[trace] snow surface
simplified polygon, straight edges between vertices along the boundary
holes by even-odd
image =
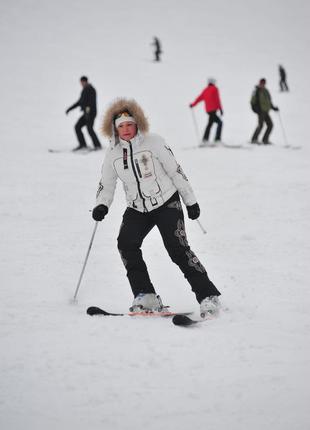
[[[5,430],[68,429],[147,429],[271,430],[309,430],[310,367],[309,340],[309,164],[309,1],[251,1],[173,0],[114,2],[104,0],[82,1],[14,0],[0,3],[1,77],[1,246],[0,333],[1,337],[0,380],[0,428]],[[76,110],[65,117],[64,110],[78,98],[80,75],[87,74],[97,90],[99,112],[96,128],[108,103],[117,96],[135,97],[150,118],[151,130],[165,136],[190,179],[203,212],[200,219],[208,234],[203,235],[197,222],[187,220],[188,241],[207,268],[209,275],[222,293],[223,311],[219,319],[189,329],[177,328],[167,319],[91,318],[84,311],[93,304],[117,312],[126,310],[133,299],[115,244],[125,202],[120,185],[108,217],[99,226],[76,305],[70,305],[94,226],[89,210],[93,207],[104,152],[85,155],[47,153],[48,148],[70,149],[76,145],[73,126],[80,113]],[[282,148],[285,143],[278,115],[274,113],[273,147],[194,149],[197,137],[188,105],[203,88],[209,75],[217,78],[224,105],[224,141],[232,145],[246,144],[257,122],[249,107],[250,95],[259,78],[265,76],[275,104],[279,106],[288,141],[303,148],[296,150]],[[165,302],[177,310],[199,310],[191,290],[176,266],[169,260],[157,230],[146,238],[143,249],[153,282]],[[279,93],[277,66],[282,63],[286,67],[291,93]],[[156,34],[163,41],[163,63],[153,64],[151,41]],[[201,132],[207,120],[201,104],[194,110]]]

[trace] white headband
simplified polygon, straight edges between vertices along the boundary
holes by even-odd
[[[122,113],[120,117],[118,117],[115,121],[115,127],[117,128],[121,123],[126,122],[132,122],[136,124],[136,120],[133,117],[126,113]]]

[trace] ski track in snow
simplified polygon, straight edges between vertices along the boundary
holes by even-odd
[[[3,61],[1,117],[1,209],[0,370],[0,428],[5,430],[70,429],[156,430],[168,427],[183,430],[202,428],[221,430],[309,430],[309,262],[309,148],[308,119],[309,103],[307,46],[309,6],[305,0],[298,9],[291,0],[259,3],[241,1],[216,4],[200,0],[192,4],[161,1],[147,5],[137,0],[121,7],[97,0],[89,6],[79,0],[62,3],[33,0],[31,9],[25,0],[1,5],[1,54]],[[112,312],[125,312],[133,299],[115,243],[125,202],[120,183],[110,213],[99,226],[76,304],[71,303],[93,228],[91,215],[104,152],[92,152],[82,157],[72,153],[48,154],[48,148],[69,150],[76,145],[73,127],[79,112],[64,116],[65,108],[79,96],[78,77],[87,74],[98,92],[99,113],[95,129],[109,101],[120,95],[135,97],[149,116],[152,131],[164,135],[191,182],[201,208],[201,222],[208,232],[203,236],[198,223],[185,219],[189,242],[222,294],[223,311],[218,319],[188,328],[174,327],[170,318],[88,317],[86,308],[94,304]],[[273,113],[272,147],[254,146],[249,150],[220,147],[195,150],[195,132],[187,106],[204,86],[209,73],[218,79],[224,106],[224,141],[232,145],[245,145],[255,126],[255,116],[250,112],[248,101],[255,82],[264,75],[285,126],[289,142],[301,150],[286,149],[277,114]],[[186,281],[167,255],[158,232],[154,230],[145,240],[143,251],[153,282],[164,302],[177,311],[199,310]],[[157,32],[164,46],[163,64],[152,64],[149,42]],[[277,62],[286,65],[291,93],[278,93]],[[194,109],[202,133],[207,119],[201,105]],[[265,24],[264,32],[248,32],[262,18]],[[294,31],[286,31],[294,22]]]

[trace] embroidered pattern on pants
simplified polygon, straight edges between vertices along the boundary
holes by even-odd
[[[184,223],[184,221],[180,219],[177,222],[177,229],[174,234],[178,238],[181,245],[185,247],[187,247],[189,246],[187,240]]]
[[[185,252],[188,258],[188,263],[190,267],[194,267],[196,271],[203,273],[207,272],[206,271],[204,267],[194,253],[190,250]]]

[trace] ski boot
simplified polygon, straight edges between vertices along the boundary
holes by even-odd
[[[204,299],[200,304],[200,312],[201,318],[206,318],[209,316],[213,317],[218,315],[220,307],[220,302],[218,296],[209,296]]]
[[[129,309],[130,312],[161,312],[166,311],[168,310],[168,306],[164,306],[160,297],[160,296],[153,293],[140,293],[134,300],[132,305]]]

